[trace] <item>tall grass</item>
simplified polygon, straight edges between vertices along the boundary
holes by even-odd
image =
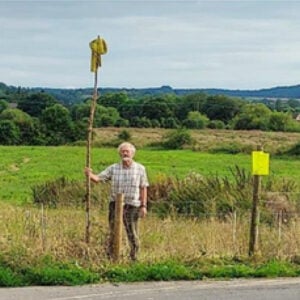
[[[71,284],[93,282],[98,278],[89,273],[80,273],[80,270],[92,269],[98,272],[110,270],[107,274],[107,278],[121,278],[127,271],[121,268],[117,269],[106,257],[107,234],[108,230],[107,213],[107,204],[108,185],[93,185],[91,218],[92,226],[90,245],[85,244],[85,212],[83,207],[84,191],[84,147],[0,147],[0,185],[0,202],[0,285],[21,285],[20,278],[15,274],[28,274],[22,280],[23,284]],[[140,150],[137,154],[137,160],[142,162],[148,169],[151,185],[149,192],[149,214],[147,218],[140,221],[141,252],[139,259],[140,265],[135,265],[138,276],[149,278],[167,278],[172,273],[177,275],[173,278],[198,278],[220,274],[246,274],[250,276],[255,271],[242,267],[229,269],[227,273],[221,269],[198,273],[182,268],[181,263],[195,265],[217,259],[243,261],[247,261],[252,185],[252,178],[250,174],[250,156],[243,154],[235,155],[200,153],[189,150],[175,151],[162,151]],[[299,264],[300,242],[299,159],[281,158],[271,158],[271,176],[263,179],[259,233],[259,251],[255,258],[265,262],[279,259]],[[116,149],[93,149],[93,166],[96,172],[118,160]],[[123,231],[123,245],[121,265],[129,265],[127,240]],[[281,274],[282,269],[276,265],[269,265]],[[162,262],[170,262],[162,267]],[[294,274],[300,274],[298,269]],[[55,270],[47,269],[52,266]],[[147,274],[142,270],[149,270]]]
[[[227,176],[204,177],[193,172],[184,178],[163,177],[149,188],[149,202],[150,214],[147,220],[141,222],[141,236],[143,247],[141,258],[146,261],[164,260],[171,257],[182,260],[201,257],[223,257],[246,256],[248,247],[252,184],[252,178],[249,172],[237,167],[231,170],[233,181]],[[0,201],[0,227],[1,237],[0,252],[9,255],[15,253],[14,259],[24,256],[32,260],[37,255],[49,255],[59,260],[73,259],[82,264],[98,265],[106,262],[105,254],[107,237],[107,204],[109,185],[94,185],[92,195],[92,229],[91,242],[88,247],[84,241],[85,213],[83,206],[84,185],[80,182],[61,179],[35,186],[33,195],[35,205],[13,206]],[[299,251],[300,236],[299,219],[300,212],[298,186],[294,180],[279,181],[271,177],[262,186],[260,237],[260,247],[261,255],[266,258],[279,257],[293,258]],[[127,255],[125,246],[123,256],[126,261]]]
[[[22,266],[31,264],[40,256],[48,255],[59,261],[73,261],[82,266],[100,266],[108,263],[105,253],[107,236],[107,216],[94,207],[92,214],[92,232],[89,247],[84,242],[85,214],[84,209],[72,208],[63,209],[12,207],[11,205],[0,203],[0,217],[1,221],[0,225],[1,237],[0,250],[2,257],[8,257],[12,263]],[[237,216],[231,215],[224,219],[208,218],[200,220],[196,218],[180,217],[173,218],[172,216],[162,219],[150,213],[147,218],[140,221],[141,247],[140,261],[152,263],[168,259],[174,259],[182,261],[194,260],[198,258],[229,257],[246,257],[248,249],[249,223],[250,215]],[[300,247],[300,220],[298,216],[288,224],[282,226],[279,234],[278,227],[260,223],[259,232],[259,255],[265,259],[275,258],[292,259],[299,255]],[[124,232],[123,235],[123,259],[127,262],[128,248]]]

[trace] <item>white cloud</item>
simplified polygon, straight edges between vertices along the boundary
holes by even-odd
[[[73,1],[69,0],[53,1],[0,1],[0,81],[11,85],[63,87],[68,86],[86,87],[93,84],[89,68],[90,50],[87,44],[99,34],[108,42],[109,53],[103,57],[100,85],[107,86],[141,87],[167,85],[179,87],[262,88],[266,86],[297,84],[300,77],[299,60],[300,46],[299,42],[300,22],[297,14],[300,7],[300,2],[272,0],[268,1],[143,1]]]

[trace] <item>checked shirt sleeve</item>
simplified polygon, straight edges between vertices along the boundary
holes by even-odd
[[[147,174],[144,166],[141,166],[141,171],[140,169],[141,174],[140,179],[140,187],[148,187],[149,185]]]
[[[105,182],[111,180],[112,176],[112,170],[113,166],[110,166],[108,167],[97,175],[100,179],[100,180]]]

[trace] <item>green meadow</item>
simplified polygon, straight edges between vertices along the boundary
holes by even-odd
[[[0,200],[8,201],[12,203],[30,203],[32,199],[31,187],[61,177],[65,177],[71,180],[85,180],[83,173],[86,159],[86,151],[85,147],[73,146],[48,147],[24,146],[0,146]],[[231,175],[230,168],[237,166],[251,172],[251,155],[247,154],[214,154],[189,150],[158,150],[142,149],[137,151],[135,159],[145,165],[148,171],[150,182],[156,182],[160,178],[166,176],[172,176],[181,178],[192,172],[195,172],[205,176],[214,175]],[[270,156],[270,175],[280,179],[292,179],[298,181],[300,177],[300,160],[292,157],[282,157]],[[92,168],[96,172],[119,160],[118,154],[116,148],[93,148],[92,153]]]
[[[199,219],[173,215],[163,218],[151,211],[145,220],[141,221],[141,252],[138,263],[129,262],[127,255],[128,248],[124,239],[122,247],[121,259],[116,263],[108,260],[105,254],[107,230],[107,213],[104,207],[94,206],[91,212],[91,242],[87,245],[84,241],[86,218],[84,209],[74,206],[51,208],[32,204],[33,200],[32,188],[63,177],[78,182],[85,182],[83,171],[86,159],[86,148],[82,146],[41,147],[23,146],[0,146],[0,286],[49,285],[74,285],[108,281],[113,282],[159,280],[189,280],[213,278],[300,276],[299,249],[300,224],[298,217],[292,218],[287,225],[279,223],[270,224],[262,223],[259,228],[259,251],[255,257],[247,257],[249,241],[249,217],[245,215],[227,215],[225,219],[207,218]],[[230,171],[236,167],[251,172],[251,154],[228,154],[200,152],[189,150],[154,150],[143,148],[137,151],[136,159],[147,167],[150,182],[155,186],[164,188],[164,179],[171,177],[183,178],[192,172],[207,176],[225,176],[234,180],[234,174]],[[292,157],[270,156],[270,176],[278,181],[291,179],[299,184],[300,172],[300,160]],[[92,168],[96,172],[119,160],[116,148],[92,148]],[[213,190],[208,189],[208,196],[215,195]]]

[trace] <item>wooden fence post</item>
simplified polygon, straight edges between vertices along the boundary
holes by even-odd
[[[253,256],[256,252],[257,248],[258,232],[258,226],[259,220],[258,218],[259,214],[258,209],[259,211],[259,200],[261,184],[261,176],[259,175],[253,175],[253,201],[251,215],[250,233],[249,246],[249,253],[248,251],[249,256]],[[256,151],[262,151],[262,146],[258,146]]]
[[[232,234],[233,250],[235,256],[237,253],[237,213],[235,209],[232,215]]]
[[[44,209],[44,205],[45,204],[41,203],[41,237],[42,247],[43,253],[46,249],[46,227],[45,220]]]
[[[117,193],[117,197],[115,205],[114,228],[113,239],[113,259],[114,261],[118,261],[120,257],[122,242],[122,234],[123,214],[123,210],[124,194],[119,193],[118,195]]]

